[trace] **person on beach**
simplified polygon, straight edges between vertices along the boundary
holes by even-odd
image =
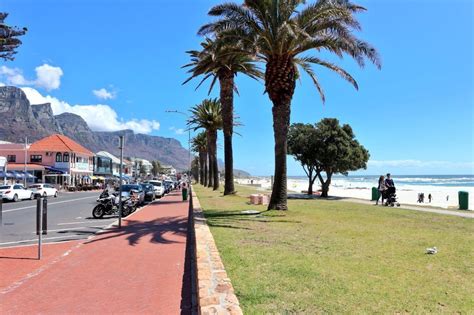
[[[380,176],[378,184],[379,197],[377,198],[376,205],[378,205],[378,202],[381,197],[381,203],[383,206],[384,200],[384,195],[386,188],[387,190],[385,183],[384,176]]]
[[[432,196],[430,192],[428,196],[429,203],[431,203],[432,200]]]
[[[395,187],[394,184],[393,180],[391,178],[391,174],[389,173],[386,174],[387,178],[385,180],[385,185],[387,189],[391,187]]]

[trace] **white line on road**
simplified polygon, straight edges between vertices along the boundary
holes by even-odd
[[[79,221],[77,222],[73,222],[59,223],[57,224],[58,226],[65,225],[84,224],[82,223],[91,223],[91,221],[87,222],[83,221]],[[102,220],[92,221],[93,222],[106,222],[112,220],[117,220],[115,219],[100,219]]]
[[[25,240],[10,242],[0,243],[0,247],[2,245],[12,244],[16,244],[29,242],[33,242],[33,241],[37,242],[38,240],[38,238],[34,238],[36,239]],[[63,238],[76,237],[80,237],[80,235],[63,235],[65,236],[54,237],[42,238],[42,240],[58,239]]]
[[[97,228],[99,229],[105,227],[105,225],[103,226],[88,226],[76,227],[70,228],[58,229],[46,230],[49,232],[58,232],[63,231],[76,230],[90,228]],[[33,233],[37,233],[35,232],[30,232]]]
[[[64,203],[81,200],[93,198],[98,198],[95,196],[88,196],[90,197],[86,197],[61,201],[50,203],[48,203],[48,206]],[[32,205],[34,206],[31,206],[19,208],[8,210],[4,210],[3,213],[11,212],[16,211],[23,210],[27,209],[36,208],[36,205]]]

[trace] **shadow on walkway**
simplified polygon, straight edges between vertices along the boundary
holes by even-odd
[[[163,218],[143,222],[134,220],[123,220],[127,223],[121,227],[123,228],[114,227],[106,230],[99,234],[97,238],[84,243],[87,244],[102,241],[113,238],[126,236],[130,246],[136,246],[141,238],[146,236],[151,235],[150,243],[157,243],[166,244],[175,243],[177,242],[164,238],[165,233],[171,233],[175,235],[186,235],[187,226],[187,222],[186,218],[165,217]]]

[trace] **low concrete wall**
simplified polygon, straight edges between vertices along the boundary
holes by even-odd
[[[193,192],[193,198],[192,202],[193,206],[194,230],[195,234],[196,274],[198,313],[203,315],[214,314],[243,314],[231,283],[228,277],[221,259],[213,237],[205,219],[197,196]]]

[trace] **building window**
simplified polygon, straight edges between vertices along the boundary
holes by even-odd
[[[63,156],[63,162],[69,162],[69,153],[64,153]]]
[[[30,161],[33,163],[41,163],[42,161],[42,155],[31,155],[30,157]]]
[[[11,163],[15,163],[16,161],[16,155],[7,155],[7,161]]]
[[[62,154],[58,152],[56,155],[56,162],[62,162]]]

